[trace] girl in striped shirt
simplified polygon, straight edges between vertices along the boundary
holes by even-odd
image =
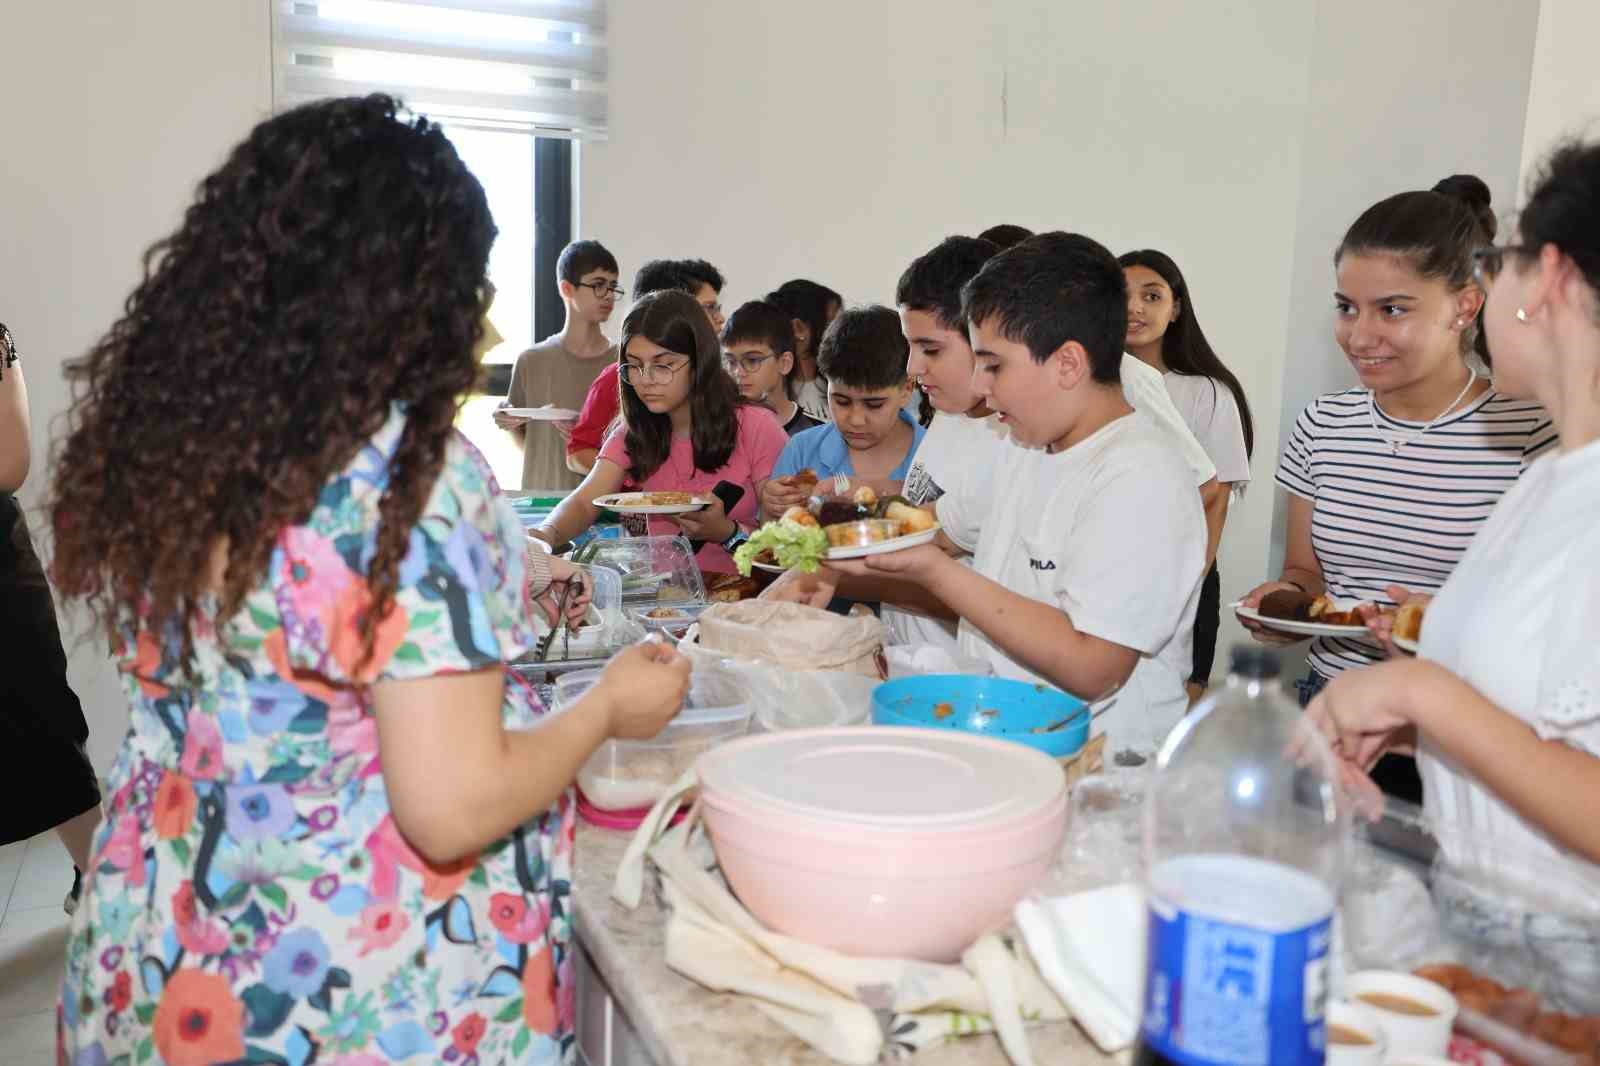
[[[1336,339],[1361,381],[1360,387],[1319,397],[1301,413],[1283,451],[1276,480],[1289,494],[1287,548],[1282,576],[1248,593],[1242,605],[1253,608],[1274,589],[1293,588],[1339,600],[1392,605],[1401,589],[1433,593],[1444,583],[1482,522],[1531,461],[1553,444],[1557,435],[1540,405],[1499,395],[1474,365],[1473,353],[1486,357],[1479,323],[1485,295],[1472,279],[1472,252],[1492,240],[1496,228],[1487,187],[1475,176],[1455,176],[1426,191],[1401,193],[1370,207],[1351,227],[1337,251]],[[1303,704],[1343,671],[1383,660],[1386,653],[1372,638],[1321,638],[1311,643],[1308,677],[1299,685]],[[1412,759],[1394,755],[1374,770],[1374,779],[1394,794],[1418,801],[1421,788]],[[1286,644],[1300,639],[1245,621],[1258,641]]]

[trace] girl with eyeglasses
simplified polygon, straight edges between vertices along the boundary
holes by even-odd
[[[1433,190],[1399,193],[1368,208],[1353,224],[1336,251],[1335,338],[1361,385],[1320,397],[1300,412],[1282,454],[1275,481],[1288,493],[1287,546],[1281,577],[1254,588],[1241,602],[1254,609],[1270,591],[1285,589],[1389,607],[1441,587],[1496,504],[1529,465],[1556,441],[1549,417],[1534,399],[1497,393],[1472,356],[1484,354],[1480,331],[1484,291],[1473,279],[1473,251],[1491,241],[1496,227],[1487,186],[1476,177],[1461,175],[1441,181]],[[1299,685],[1302,704],[1343,673],[1384,661],[1382,644],[1369,633],[1350,637],[1319,637],[1310,644],[1308,676]],[[1397,752],[1374,772],[1388,793],[1415,802],[1422,794],[1413,760]],[[1245,620],[1258,641],[1279,645],[1304,640]]]
[[[1355,772],[1370,768],[1379,754],[1416,736],[1429,816],[1445,858],[1432,881],[1442,916],[1470,923],[1492,965],[1513,967],[1532,960],[1552,1009],[1600,1014],[1600,771],[1600,424],[1600,143],[1563,145],[1545,163],[1507,245],[1478,253],[1488,300],[1484,316],[1497,393],[1542,404],[1553,420],[1559,439],[1498,503],[1425,613],[1419,655],[1340,675],[1308,711]]]
[[[650,517],[647,528],[651,534],[684,534],[699,545],[696,562],[707,572],[735,572],[731,552],[758,522],[759,495],[788,439],[773,413],[763,406],[742,402],[738,387],[722,366],[722,351],[707,314],[691,295],[665,290],[638,301],[624,319],[619,361],[622,420],[603,444],[597,462],[584,481],[532,534],[553,546],[568,543],[595,522],[600,510],[593,501],[624,489],[695,492],[709,496],[719,484],[728,483],[742,492],[730,512],[720,499],[700,511],[667,517]]]

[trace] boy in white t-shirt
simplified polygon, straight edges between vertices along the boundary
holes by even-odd
[[[937,544],[825,567],[815,575],[789,574],[772,587],[777,596],[816,602],[831,597],[842,575],[898,577],[929,591],[961,617],[959,645],[963,653],[987,659],[999,675],[1049,683],[1096,703],[1116,697],[1101,722],[1114,751],[1149,756],[1185,711],[1191,632],[1205,564],[1206,526],[1194,475],[1163,428],[1127,403],[1120,378],[1127,313],[1121,269],[1107,250],[1085,236],[1046,234],[993,257],[963,290],[963,312],[976,358],[975,390],[1011,434],[976,477],[958,478],[936,502],[944,530]],[[970,569],[951,556],[964,550],[974,555]]]
[[[937,411],[915,455],[901,494],[914,504],[929,507],[968,476],[988,476],[1008,432],[977,391],[974,379],[975,360],[961,312],[961,290],[1000,249],[987,239],[951,236],[912,262],[897,283],[896,301],[910,352],[908,371]],[[1172,434],[1174,445],[1202,489],[1214,481],[1215,467],[1172,403],[1159,374],[1125,353],[1120,366],[1123,394],[1131,406],[1153,418]],[[940,605],[884,603],[882,616],[896,644],[932,644],[955,652],[957,640],[956,620]]]

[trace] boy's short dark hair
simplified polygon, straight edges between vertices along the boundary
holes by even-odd
[[[1034,236],[1033,231],[1019,225],[1011,224],[998,224],[987,229],[979,234],[979,239],[987,240],[996,245],[1001,251],[1014,246]]]
[[[703,259],[689,259],[678,261],[685,273],[700,283],[708,285],[719,294],[725,286],[725,279],[721,272],[711,263]]]
[[[681,261],[660,259],[649,260],[639,268],[633,279],[632,292],[633,301],[637,301],[654,292],[673,290],[683,292],[692,296],[698,289],[700,284],[685,268]]]
[[[912,310],[932,313],[946,329],[965,329],[965,321],[961,315],[961,288],[978,273],[987,261],[1001,250],[987,239],[951,235],[931,250],[914,260],[906,269],[898,281],[895,299],[897,305]]]
[[[615,274],[620,274],[618,263],[613,254],[598,241],[590,240],[582,240],[569,243],[560,253],[557,263],[558,280],[576,284],[587,274],[596,270],[605,270]]]
[[[765,345],[776,355],[794,351],[795,342],[791,319],[787,312],[764,300],[753,300],[743,304],[729,316],[723,328],[720,339],[725,348],[738,343],[760,343]]]
[[[1005,339],[1026,345],[1033,359],[1042,364],[1067,341],[1077,341],[1088,353],[1093,381],[1109,384],[1118,382],[1127,326],[1126,285],[1122,268],[1106,248],[1086,236],[1054,231],[1034,237],[993,257],[963,289],[963,315],[968,323],[976,324],[991,320]]]
[[[898,314],[887,307],[874,305],[843,310],[834,320],[823,335],[817,354],[818,370],[828,381],[852,388],[874,390],[901,386],[907,379],[908,342],[901,330]]]
[[[738,344],[763,344],[776,356],[794,352],[796,342],[791,317],[786,311],[765,300],[755,300],[744,303],[730,315],[724,325],[720,338],[722,344],[726,349]],[[784,394],[793,401],[797,391],[794,376],[792,372],[783,376]]]

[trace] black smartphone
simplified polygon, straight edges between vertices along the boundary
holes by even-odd
[[[712,493],[723,503],[725,515],[730,513],[743,497],[746,491],[742,486],[726,481],[721,481],[712,489]],[[697,551],[705,541],[691,540],[692,547]]]
[[[729,515],[746,493],[745,488],[732,482],[721,481],[713,488],[712,493],[724,504],[724,513]]]

